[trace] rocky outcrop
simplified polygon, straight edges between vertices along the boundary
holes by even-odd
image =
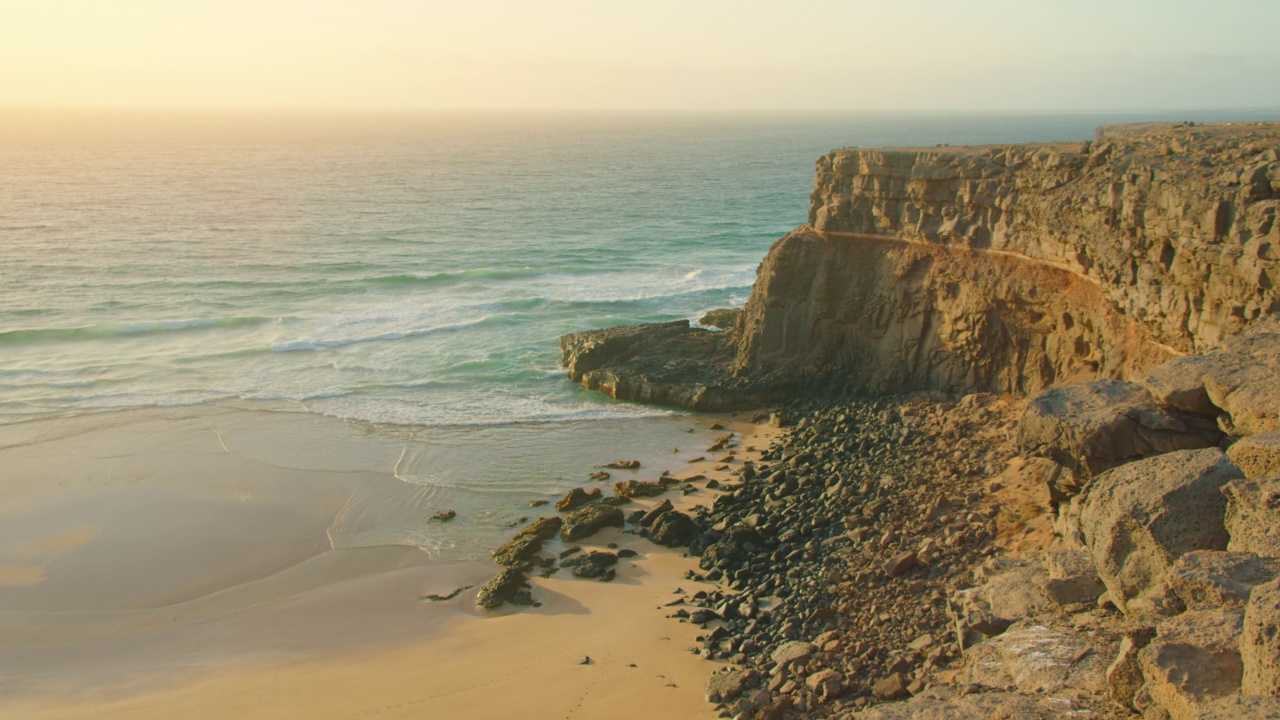
[[[753,292],[732,332],[714,333],[675,323],[565,336],[561,344],[564,363],[575,381],[621,398],[703,409],[742,407],[780,396],[778,392],[884,392],[921,389],[1033,393],[1053,385],[1096,377],[1142,378],[1146,370],[1181,353],[1210,351],[1280,305],[1280,123],[1103,127],[1094,142],[957,148],[841,149],[818,159],[808,223],[775,244],[761,265]],[[1262,407],[1249,376],[1236,374],[1208,384],[1205,397],[1163,396],[1171,407],[1203,411],[1206,397]],[[1273,421],[1245,415],[1246,435]]]
[[[1211,448],[1170,453],[1123,465],[1096,478],[1086,492],[1081,512],[1081,525],[1088,548],[1113,601],[1123,610],[1166,613],[1177,610],[1169,607],[1170,597],[1163,577],[1179,556],[1195,550],[1226,550],[1229,539],[1222,520],[1227,504],[1219,488],[1241,475],[1220,450]]]

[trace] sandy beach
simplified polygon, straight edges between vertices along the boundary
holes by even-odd
[[[580,544],[587,548],[616,544],[638,554],[621,562],[612,584],[572,578],[566,571],[532,581],[539,607],[486,612],[475,607],[475,591],[497,568],[465,547],[433,555],[412,544],[414,532],[451,533],[430,520],[433,490],[395,477],[407,451],[366,427],[304,413],[209,407],[105,414],[8,426],[1,437],[0,538],[0,718],[306,717],[310,718],[411,717],[711,717],[702,696],[708,676],[719,666],[688,652],[701,629],[664,617],[696,559],[611,528]],[[737,445],[764,448],[773,429],[711,417],[674,417],[686,442],[661,466],[649,457],[632,477],[650,479],[667,469],[677,476],[729,477],[710,460],[688,461],[724,432],[710,429],[718,419],[740,434]],[[680,507],[712,502],[714,490],[667,496]],[[738,449],[733,465],[751,455]],[[450,600],[432,601],[467,586]]]

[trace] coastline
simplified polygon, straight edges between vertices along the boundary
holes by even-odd
[[[0,579],[6,646],[0,656],[7,680],[0,688],[0,717],[270,717],[304,713],[310,717],[416,717],[426,708],[455,717],[490,717],[499,713],[539,717],[648,716],[656,709],[680,717],[712,712],[703,699],[707,679],[718,666],[690,653],[698,627],[666,619],[668,603],[698,560],[612,528],[582,542],[587,549],[615,543],[639,554],[619,564],[612,584],[573,578],[566,572],[532,581],[539,607],[486,612],[475,606],[476,588],[496,571],[488,560],[438,559],[370,531],[379,518],[408,506],[426,523],[433,505],[411,492],[419,490],[374,466],[401,460],[354,424],[316,416],[208,407],[103,414],[7,429],[10,440],[0,451],[7,465]],[[651,462],[627,476],[648,479],[667,469],[676,477],[729,478],[709,461],[688,463],[685,456],[710,444],[717,419],[740,433],[752,427],[723,417],[685,416],[629,422],[632,432],[678,424],[688,447],[660,468]],[[272,441],[309,434],[314,445],[304,469],[273,463]],[[679,507],[712,503],[715,493],[704,489],[629,504],[628,511],[670,498]],[[742,444],[765,449],[774,427],[738,435]],[[368,452],[339,453],[341,436]],[[599,464],[610,460],[624,449],[599,447]],[[147,549],[135,542],[144,536],[166,540]],[[428,599],[469,587],[446,602]],[[343,527],[354,514],[364,525]]]

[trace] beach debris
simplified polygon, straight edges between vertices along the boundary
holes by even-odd
[[[445,595],[433,594],[424,595],[421,599],[426,601],[435,602],[439,602],[451,600],[466,590],[471,589],[474,585],[464,585]]]
[[[604,465],[605,468],[612,469],[621,469],[634,470],[640,468],[640,460],[618,460]]]
[[[533,600],[525,588],[529,587],[525,573],[515,568],[507,568],[482,586],[478,591],[476,601],[478,606],[488,609],[495,609],[508,602],[515,604],[531,604]],[[528,596],[529,603],[524,602],[524,597],[516,598],[521,594]]]
[[[431,520],[439,522],[446,522],[455,518],[457,514],[455,510],[450,509],[435,514],[431,516]]]
[[[592,657],[583,655],[578,661],[578,665],[589,665],[593,663]]]
[[[584,507],[570,513],[564,520],[562,528],[562,535],[565,541],[576,541],[594,534],[605,527],[624,527],[624,516],[620,509],[608,505],[598,504]]]
[[[590,551],[560,563],[562,568],[572,568],[572,574],[576,577],[587,579],[597,578],[605,582],[613,580],[615,572],[611,567],[617,563],[618,557],[615,553],[600,551]]]
[[[559,501],[555,504],[556,510],[565,511],[571,510],[586,503],[599,500],[602,496],[602,491],[598,488],[594,488],[589,492],[579,487],[571,490]]]
[[[667,488],[663,482],[641,481],[633,479],[615,483],[614,488],[617,495],[625,498],[642,497],[653,497],[664,494]]]

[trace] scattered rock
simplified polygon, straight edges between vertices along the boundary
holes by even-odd
[[[640,468],[640,460],[619,460],[607,464],[603,467],[611,469],[619,469],[634,470]]]
[[[505,603],[513,600],[523,589],[528,587],[525,574],[519,570],[513,568],[509,568],[504,570],[481,587],[477,594],[477,604],[481,607],[488,609],[496,609]]]
[[[576,487],[571,490],[560,500],[555,505],[556,509],[562,511],[568,511],[587,503],[600,500],[602,496],[602,491],[598,488],[593,488],[589,492],[580,487]]]
[[[439,522],[447,522],[455,518],[457,514],[455,510],[444,510],[446,511],[439,512],[431,516],[431,520]]]
[[[596,578],[607,580],[613,579],[611,567],[617,563],[619,557],[615,554],[601,551],[591,551],[561,562],[561,567],[572,569],[572,574],[576,577],[591,579]]]
[[[554,537],[559,530],[563,522],[558,516],[547,517],[539,518],[517,533],[516,537],[534,537],[540,540],[545,541]]]
[[[653,523],[650,539],[657,544],[672,547],[676,547],[688,544],[698,532],[698,526],[688,515],[673,510],[657,515]]]
[[[492,553],[492,557],[498,564],[509,567],[519,567],[526,568],[530,559],[543,547],[540,539],[533,535],[526,535],[522,534],[515,537]]]
[[[657,496],[666,492],[667,488],[665,484],[660,482],[642,481],[632,479],[613,484],[617,496],[628,498]]]
[[[577,541],[594,534],[605,527],[624,527],[624,516],[620,509],[605,505],[589,505],[572,512],[564,520],[562,528],[562,536],[566,542]]]

